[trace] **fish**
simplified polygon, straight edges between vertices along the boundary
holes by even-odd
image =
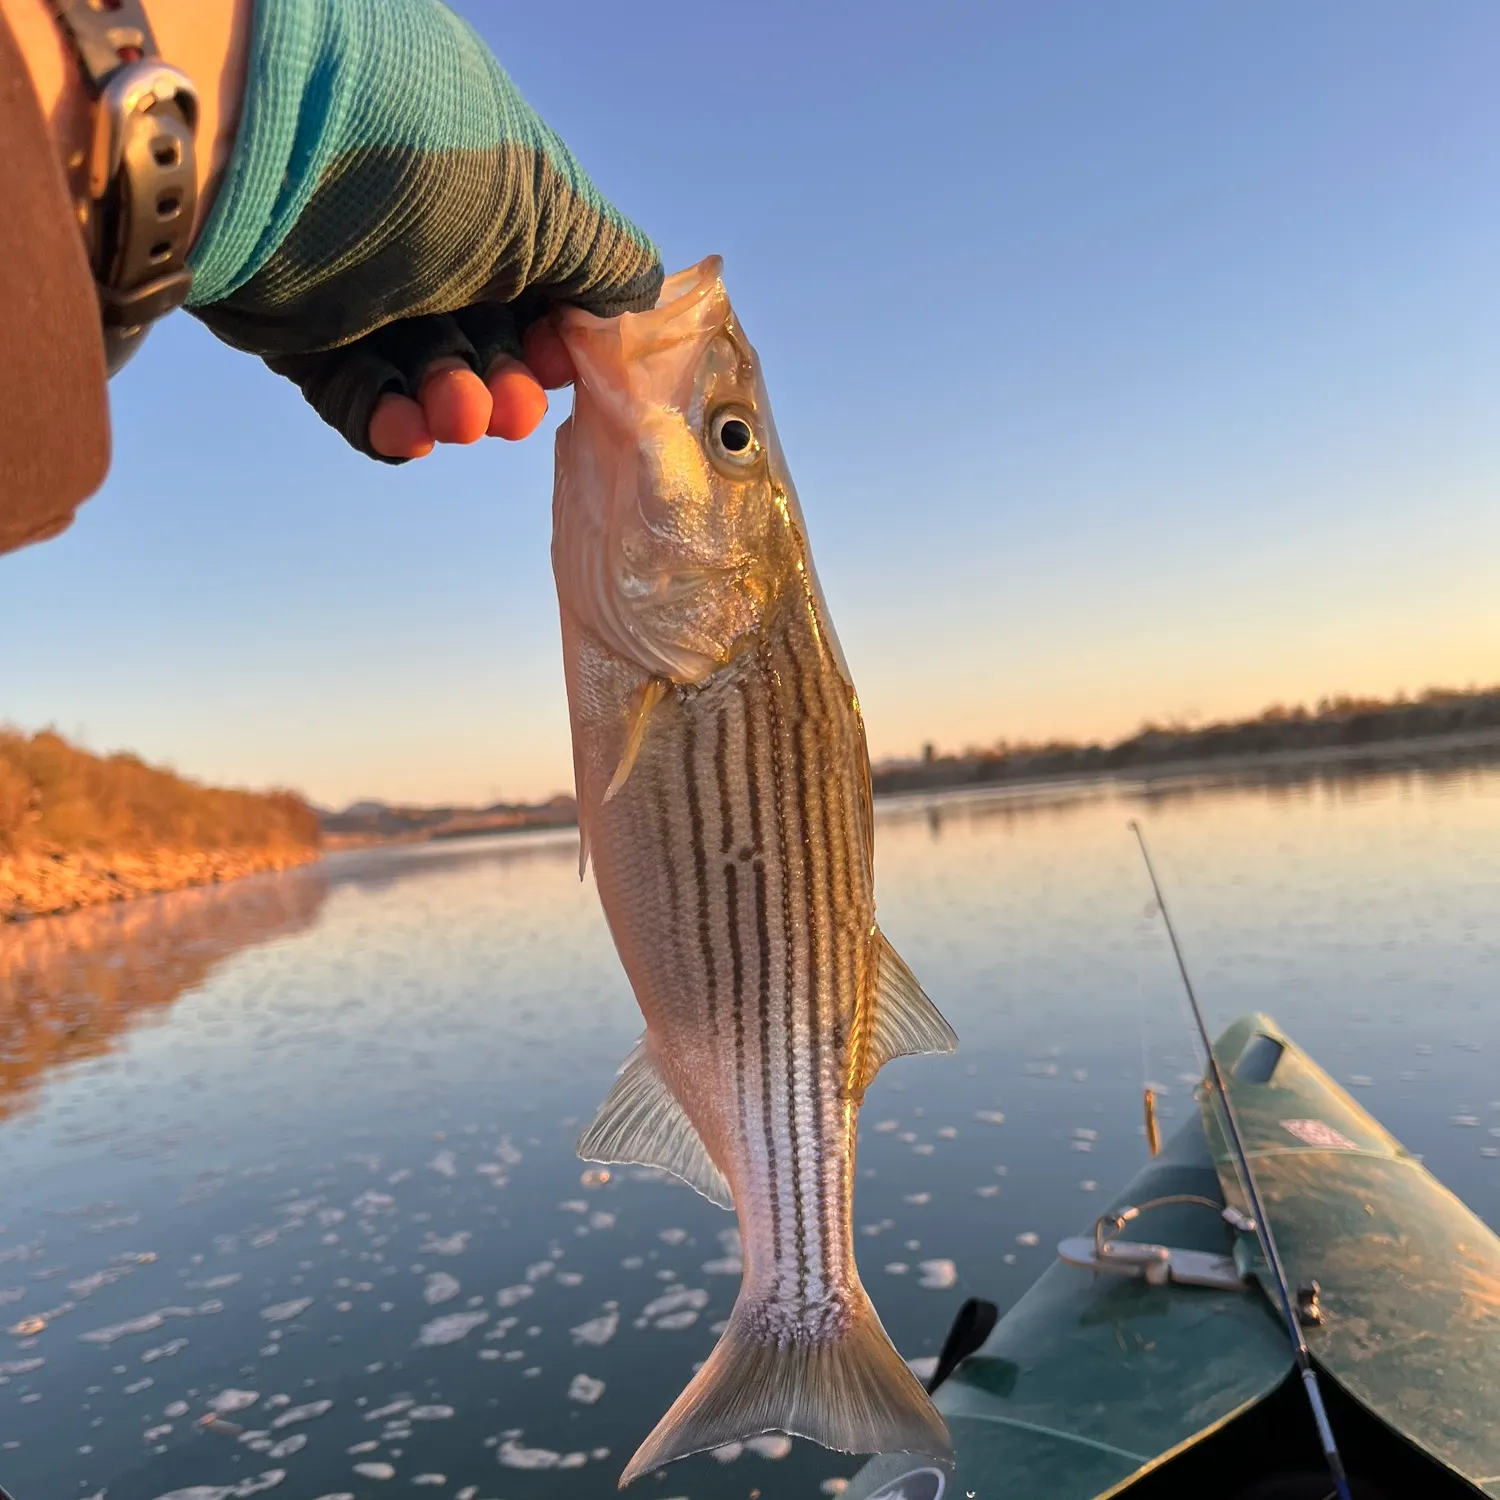
[[[739,1216],[743,1282],[721,1340],[622,1472],[620,1486],[690,1453],[778,1430],[844,1452],[912,1451],[951,1461],[946,1424],[887,1336],[854,1264],[852,1219],[857,1115],[875,1072],[894,1056],[954,1051],[957,1038],[875,923],[871,775],[862,712],[814,570],[802,514],[773,422],[761,368],[726,295],[718,256],[666,280],[655,308],[606,320],[570,307],[556,321],[576,370],[572,413],[557,431],[552,548],[574,756],[582,874],[591,862],[605,917],[646,1026],[578,1147],[585,1161],[660,1167]]]

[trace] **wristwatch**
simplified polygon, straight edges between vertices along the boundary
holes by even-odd
[[[186,74],[161,59],[141,0],[51,0],[53,13],[71,45],[93,105],[93,126],[86,160],[87,198],[77,206],[97,290],[108,372],[112,375],[135,353],[153,323],[185,302],[193,276],[186,263],[197,202],[195,135],[198,119],[198,93]]]

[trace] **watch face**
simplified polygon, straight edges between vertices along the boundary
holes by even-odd
[[[869,1500],[941,1500],[946,1488],[946,1478],[941,1470],[931,1467],[922,1467],[889,1482],[877,1493],[869,1497]]]

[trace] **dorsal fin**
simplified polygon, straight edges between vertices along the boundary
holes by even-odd
[[[577,1154],[585,1160],[611,1164],[634,1164],[658,1167],[678,1177],[706,1198],[724,1208],[734,1207],[729,1185],[649,1055],[643,1038],[625,1061],[609,1094],[578,1143]]]
[[[914,975],[877,927],[872,935],[876,970],[874,1013],[863,1083],[865,1087],[882,1066],[896,1056],[955,1052],[957,1045],[956,1034],[921,988]]]

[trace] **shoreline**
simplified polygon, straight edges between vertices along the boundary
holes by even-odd
[[[285,844],[238,849],[117,852],[50,850],[0,856],[0,926],[171,891],[224,884],[255,874],[284,871],[318,861],[326,854],[422,844],[461,844],[472,838],[543,831],[560,832],[577,824],[548,820],[390,836],[331,833],[318,848]],[[1083,767],[1000,776],[978,761],[941,765],[922,783],[882,787],[876,772],[875,804],[919,804],[930,797],[958,793],[976,797],[1117,785],[1144,786],[1241,775],[1300,777],[1342,771],[1375,773],[1500,761],[1500,729],[1484,729],[1345,745],[1298,747],[1233,755],[1165,758],[1112,767]]]
[[[107,852],[55,849],[0,855],[0,924],[25,922],[95,906],[195,887],[218,885],[260,873],[283,871],[318,860],[323,852],[317,846],[278,845],[208,850],[167,849]]]

